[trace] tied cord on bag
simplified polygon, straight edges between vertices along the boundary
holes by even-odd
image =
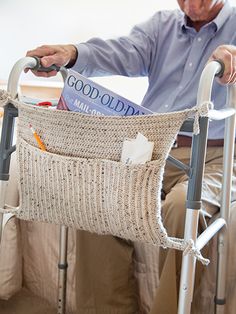
[[[4,107],[7,103],[11,103],[17,107],[20,103],[18,100],[12,98],[12,97],[9,92],[8,92],[4,90],[0,89],[0,107]]]
[[[178,238],[169,237],[166,244],[168,245],[166,247],[164,244],[163,248],[170,247],[174,249],[182,250],[183,251],[183,255],[185,256],[188,254],[194,257],[204,265],[207,266],[210,262],[210,260],[206,258],[203,257],[199,249],[198,250],[193,240],[192,239],[186,240]]]
[[[203,102],[200,106],[196,106],[192,109],[196,109],[195,115],[194,118],[193,132],[194,134],[195,135],[199,134],[200,130],[199,123],[199,118],[202,117],[207,117],[210,110],[214,108],[214,104],[210,101],[205,101],[207,102]]]
[[[2,107],[7,103],[11,101],[11,97],[9,93],[8,92],[4,90],[0,90],[0,107]]]
[[[188,253],[189,254],[193,256],[197,258],[196,259],[200,261],[202,264],[207,266],[210,262],[210,260],[206,258],[203,257],[199,249],[197,249],[195,245],[193,240],[191,239],[186,242],[184,252],[183,250],[183,254],[185,257]]]

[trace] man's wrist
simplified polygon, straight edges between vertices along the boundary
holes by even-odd
[[[78,51],[76,47],[77,46],[72,45],[68,45],[68,48],[70,52],[70,58],[69,62],[65,65],[66,68],[70,68],[73,67],[73,66],[75,63],[78,57]]]

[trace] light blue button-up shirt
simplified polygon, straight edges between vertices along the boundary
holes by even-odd
[[[212,21],[204,26],[197,32],[186,24],[186,18],[180,10],[158,12],[150,19],[146,22],[134,27],[129,36],[105,41],[98,38],[94,38],[77,46],[78,52],[78,58],[73,68],[75,70],[86,76],[124,75],[125,76],[147,76],[149,81],[149,87],[141,104],[155,112],[164,112],[175,111],[191,107],[195,105],[198,85],[201,73],[208,59],[212,53],[219,45],[226,44],[236,45],[236,8],[231,6],[226,0],[226,3],[216,18]],[[215,81],[212,93],[212,98],[215,108],[220,108],[224,106],[226,101],[226,87],[221,85]],[[224,138],[224,122],[220,121],[210,123],[209,138]]]

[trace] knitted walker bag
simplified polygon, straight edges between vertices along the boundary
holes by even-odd
[[[19,183],[20,205],[16,212],[17,217],[27,220],[60,224],[100,234],[110,234],[134,241],[139,241],[184,250],[190,245],[182,240],[169,237],[162,223],[161,214],[161,188],[165,163],[172,146],[183,122],[190,116],[195,116],[196,127],[199,115],[206,115],[207,109],[196,108],[170,113],[124,117],[118,116],[96,116],[67,111],[55,110],[25,104],[11,99],[7,93],[2,93],[0,99],[4,103],[9,102],[14,104],[18,109],[19,114],[17,144],[17,152],[19,167]],[[138,165],[127,165],[120,162],[122,146],[125,138],[135,138],[139,131],[150,140],[154,142],[153,161]],[[46,152],[39,149],[30,129],[31,124],[46,146]],[[193,252],[197,258],[202,259],[199,252]]]

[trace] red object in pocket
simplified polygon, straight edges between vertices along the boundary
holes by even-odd
[[[37,106],[48,107],[52,106],[52,103],[49,101],[45,101],[37,103]]]

